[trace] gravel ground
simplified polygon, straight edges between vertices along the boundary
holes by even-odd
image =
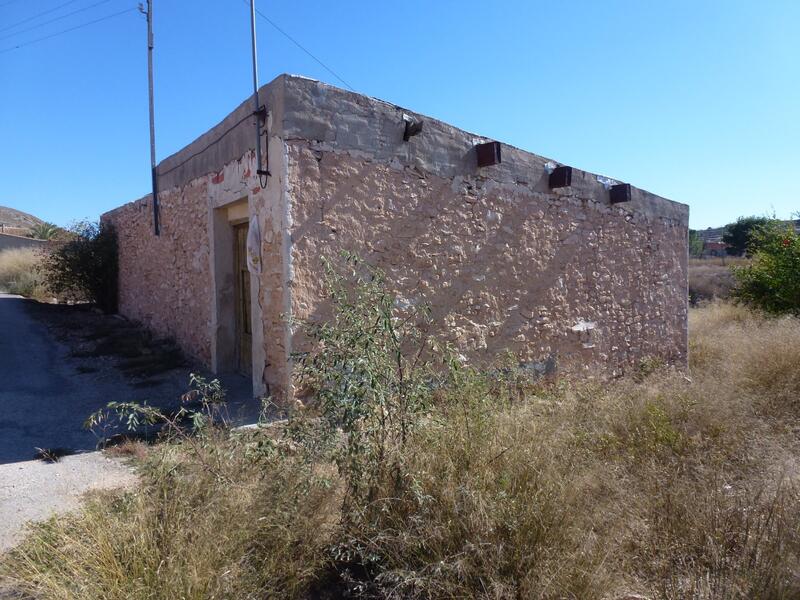
[[[135,484],[136,478],[131,468],[121,459],[107,457],[98,451],[60,458],[58,462],[50,463],[38,460],[10,463],[0,466],[0,552],[6,550],[19,541],[24,532],[26,522],[44,520],[53,515],[76,509],[79,505],[81,496],[88,491],[125,487]]]

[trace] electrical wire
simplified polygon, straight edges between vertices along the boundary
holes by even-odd
[[[174,171],[187,163],[191,160],[202,154],[207,150],[221,141],[226,136],[247,120],[252,118],[253,114],[248,112],[246,115],[239,120],[231,125],[216,138],[209,142],[201,149],[194,152],[177,164],[166,170],[162,171],[157,168],[157,175],[160,177],[164,176]]]
[[[18,22],[0,29],[0,32],[15,28],[20,25],[28,22],[37,18],[56,11],[68,5],[72,4],[78,0],[70,0],[53,8],[34,15]]]
[[[112,0],[101,0],[101,1],[65,14],[32,26],[0,37],[0,40],[6,39],[38,28],[63,19],[109,2]]]
[[[4,4],[0,4],[0,8],[2,8],[13,3],[17,1],[18,0],[7,0],[9,1],[2,3]]]
[[[22,43],[8,48],[0,49],[0,54],[4,53],[49,39],[56,37],[60,35],[98,23],[126,13],[139,10],[137,7],[132,7],[94,20],[77,25],[73,27],[56,32],[52,34]]]
[[[252,118],[252,114],[248,113],[241,119],[230,126],[213,140],[208,143],[201,149],[194,152],[175,165],[168,169],[163,171],[157,169],[158,176],[162,177],[176,170],[203,153],[210,148],[218,143],[226,136],[245,121]],[[351,91],[355,91],[352,86],[312,53],[265,15],[256,9],[257,14],[263,18],[273,27],[312,58]],[[249,6],[249,0],[243,2]]]
[[[356,91],[353,87],[320,59],[272,20],[263,13],[256,7],[256,13],[265,20],[275,29],[310,57],[346,87],[352,91]],[[249,4],[248,0],[244,0],[245,4]]]

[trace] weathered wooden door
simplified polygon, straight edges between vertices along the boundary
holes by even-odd
[[[234,257],[236,322],[236,357],[237,369],[240,373],[250,375],[252,370],[252,340],[251,321],[250,274],[247,267],[247,246],[248,222],[234,226],[234,238],[235,242]]]

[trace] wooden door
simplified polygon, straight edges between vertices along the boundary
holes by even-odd
[[[236,359],[237,369],[240,373],[248,375],[252,373],[252,335],[251,324],[250,275],[247,266],[247,246],[248,222],[234,226],[234,241],[235,245],[234,254],[235,295],[236,317]]]

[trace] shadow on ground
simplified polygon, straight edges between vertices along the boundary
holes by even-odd
[[[181,395],[189,389],[189,373],[196,372],[209,378],[214,376],[183,356],[172,340],[157,337],[135,323],[119,317],[99,314],[86,305],[71,306],[42,304],[15,296],[0,294],[0,464],[27,460],[49,453],[59,455],[94,450],[101,439],[83,427],[85,418],[111,401],[126,402],[144,402],[167,411],[178,409]],[[235,374],[219,376],[227,393],[229,414],[233,424],[245,424],[257,421],[261,403],[252,397],[250,379]],[[120,431],[104,431],[109,435]]]

